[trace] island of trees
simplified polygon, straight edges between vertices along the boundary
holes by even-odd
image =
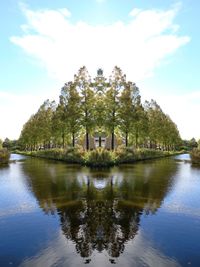
[[[47,100],[41,105],[36,114],[32,115],[23,127],[19,141],[20,146],[22,150],[28,151],[33,155],[46,156],[46,157],[62,159],[71,162],[93,162],[97,161],[106,162],[123,162],[132,161],[138,159],[155,157],[177,150],[182,142],[177,127],[168,115],[164,113],[159,105],[154,100],[146,101],[142,104],[139,89],[135,83],[126,80],[126,76],[119,67],[115,67],[111,75],[107,80],[104,76],[102,69],[98,69],[96,78],[92,79],[87,71],[86,67],[82,67],[74,77],[74,81],[66,82],[61,90],[58,104],[54,101]]]

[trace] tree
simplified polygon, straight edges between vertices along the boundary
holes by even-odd
[[[135,115],[133,123],[133,127],[131,133],[133,137],[134,143],[135,141],[135,145],[137,148],[140,143],[140,145],[142,144],[145,148],[148,139],[149,125],[148,117],[147,113],[144,108],[140,101],[138,101],[135,108]]]
[[[49,100],[46,100],[40,107],[36,114],[32,115],[29,120],[25,123],[21,132],[20,139],[20,143],[25,149],[32,150],[36,150],[42,148],[48,148],[51,146],[52,130],[51,132],[52,126],[52,119],[53,113],[55,109],[55,103],[54,101],[50,102]]]
[[[40,107],[36,113],[32,115],[23,127],[20,137],[20,144],[25,149],[32,150],[43,149],[54,147],[64,147],[70,143],[74,148],[76,138],[80,137],[84,130],[85,136],[85,141],[87,150],[91,147],[89,143],[89,135],[94,134],[99,137],[99,146],[101,147],[102,134],[111,135],[111,149],[114,150],[115,146],[116,134],[124,137],[126,146],[133,144],[137,147],[141,146],[150,148],[166,150],[175,149],[180,143],[181,138],[177,127],[168,115],[164,113],[160,106],[156,102],[155,100],[147,101],[142,106],[139,90],[135,83],[126,81],[126,77],[122,72],[120,68],[115,67],[108,81],[103,75],[103,71],[99,69],[96,77],[92,82],[86,67],[82,67],[74,77],[74,81],[66,83],[61,90],[58,106],[54,101],[46,100]],[[197,140],[193,139],[185,142],[189,148],[197,147]],[[12,143],[8,140],[2,144],[12,147]]]
[[[118,125],[119,121],[118,112],[119,114],[119,96],[120,92],[124,89],[125,85],[126,78],[123,74],[120,68],[116,67],[115,67],[110,78],[109,83],[109,87],[107,91],[106,92],[105,101],[106,101],[105,105],[106,109],[106,118],[105,120],[106,126],[108,130],[111,134],[111,149],[114,150],[115,129]]]
[[[180,142],[180,135],[178,131],[177,127],[172,121],[170,117],[164,113],[158,104],[153,100],[150,101],[152,102],[145,102],[145,109],[148,115],[149,127],[149,138],[150,148],[157,148],[165,150],[168,150],[174,148],[176,144]]]
[[[37,125],[36,129],[37,133],[37,146],[40,142],[40,145],[43,145],[44,148],[49,148],[51,147],[52,129],[52,119],[55,108],[55,101],[50,102],[49,100],[46,100],[40,107],[38,111],[35,115],[36,125]]]
[[[107,84],[105,77],[103,75],[103,70],[101,69],[100,68],[97,72],[97,76],[94,80],[94,83],[92,83],[92,87],[94,88],[95,98],[94,108],[95,128],[95,134],[97,131],[99,138],[99,147],[103,146],[102,145],[102,133],[106,131],[105,125],[106,111],[106,100],[105,93],[108,86],[108,82]]]
[[[136,121],[138,121],[138,110],[140,103],[140,99],[139,90],[134,83],[130,82],[125,84],[124,89],[121,94],[119,98],[119,126],[120,130],[124,133],[125,137],[125,143],[127,148],[128,144],[128,138],[129,134],[133,129],[134,125],[136,128]]]
[[[67,129],[67,122],[66,105],[64,97],[61,94],[60,96],[60,100],[58,106],[57,106],[52,118],[52,129],[53,137],[55,144],[55,146],[60,145],[58,146],[62,145],[63,149],[65,147],[66,139],[68,138],[66,138],[68,134]]]
[[[12,141],[8,138],[6,137],[4,141],[3,142],[2,146],[4,147],[2,148],[8,148],[6,149],[10,150],[12,145]]]
[[[81,101],[80,110],[81,108],[81,117],[80,122],[82,126],[83,126],[85,130],[86,142],[86,150],[90,149],[89,148],[89,135],[94,127],[95,123],[94,113],[95,95],[93,89],[92,91],[91,83],[91,79],[86,68],[87,67],[81,67],[79,71],[74,80],[74,85],[80,93]]]
[[[80,122],[82,117],[81,110],[81,97],[80,97],[75,84],[71,82],[70,82],[66,84],[65,85],[62,89],[61,94],[61,102],[65,102],[65,114],[66,122],[68,133],[70,133],[72,137],[72,147],[76,146],[75,145],[75,135],[77,134],[81,127]]]

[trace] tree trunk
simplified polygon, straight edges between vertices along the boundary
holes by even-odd
[[[114,150],[114,139],[115,135],[114,137],[114,132],[113,130],[111,137],[111,150]]]
[[[86,150],[89,150],[89,134],[90,133],[86,132]]]
[[[136,149],[138,146],[138,132],[136,131],[135,137]]]
[[[99,136],[99,147],[101,147],[101,136]]]
[[[62,137],[62,145],[64,149],[65,146],[65,134],[63,132]]]
[[[125,144],[127,148],[128,146],[128,132],[126,132],[125,139]]]
[[[72,136],[72,147],[75,147],[75,133],[73,131]]]

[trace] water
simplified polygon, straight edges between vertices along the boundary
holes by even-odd
[[[122,266],[126,267],[137,266],[200,266],[200,168],[191,166],[188,155],[183,155],[171,158],[123,166],[101,171],[92,171],[87,168],[50,161],[16,155],[12,155],[12,164],[0,168],[0,266],[35,266],[39,267],[54,266],[104,266]]]

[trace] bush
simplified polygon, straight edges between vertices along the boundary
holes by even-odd
[[[110,151],[103,148],[98,148],[94,150],[89,151],[85,151],[82,147],[70,148],[65,149],[59,148],[29,152],[22,152],[22,154],[50,159],[64,161],[68,163],[77,163],[85,165],[92,167],[107,167],[122,163],[131,163],[142,160],[151,159],[167,156],[176,154],[173,152],[169,152],[157,150],[149,149],[135,149],[132,147],[127,148],[123,146],[119,146],[115,151]]]
[[[193,164],[200,164],[200,149],[196,148],[194,148],[190,154],[191,158]]]
[[[28,152],[23,152],[24,154],[32,156],[44,158],[58,160],[65,161],[69,163],[82,163],[83,159],[82,161],[81,155],[77,149],[73,148],[65,149],[59,148],[55,148],[53,149],[43,150]]]
[[[0,149],[0,164],[5,164],[9,162],[10,154],[7,149]]]
[[[169,155],[169,152],[159,151],[161,150],[146,149],[142,148],[138,149],[130,148],[123,148],[125,149],[116,152],[117,154],[117,162],[120,163],[129,163],[142,160],[157,158]]]
[[[99,148],[94,150],[85,152],[84,156],[83,157],[86,165],[93,167],[106,167],[111,166],[115,164],[116,158],[115,152],[109,151],[102,148]]]

